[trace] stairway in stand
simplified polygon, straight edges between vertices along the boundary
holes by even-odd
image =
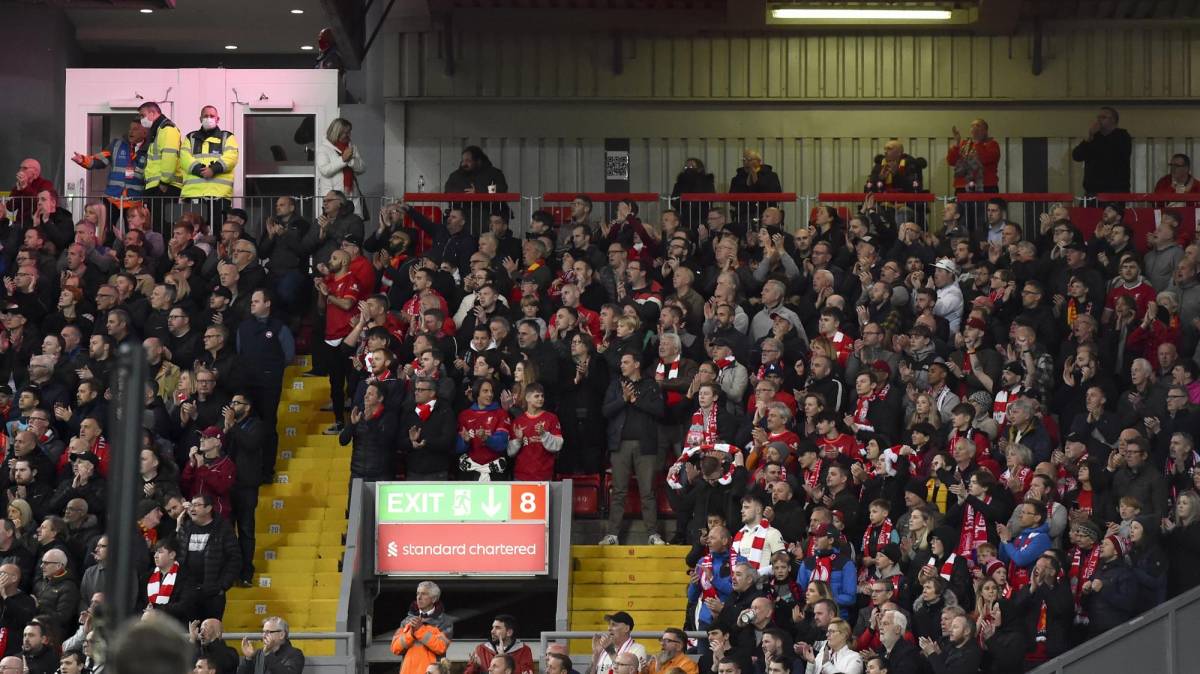
[[[690,579],[684,559],[690,548],[686,546],[624,546],[572,545],[571,549],[572,565],[570,598],[569,629],[605,632],[608,626],[603,617],[616,611],[626,611],[633,617],[636,631],[659,631],[669,627],[682,628],[687,601],[686,590]],[[571,640],[570,648],[573,655],[591,654],[590,640]],[[648,653],[657,653],[660,647],[658,639],[638,639],[646,648]]]
[[[279,452],[275,483],[261,487],[256,519],[256,548],[254,588],[235,587],[229,592],[224,624],[227,632],[258,632],[265,617],[278,615],[288,620],[292,632],[334,632],[347,524],[350,446],[340,447],[336,436],[321,434],[333,421],[333,413],[319,411],[329,400],[329,384],[326,378],[300,376],[310,368],[310,356],[298,356],[294,364],[286,369],[282,397],[278,412]],[[334,655],[334,641],[303,641],[295,644],[308,655]]]

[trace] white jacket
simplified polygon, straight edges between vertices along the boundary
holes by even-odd
[[[365,172],[366,167],[355,145],[351,144],[352,155],[349,162],[342,161],[341,152],[327,139],[321,138],[316,148],[315,161],[317,172],[317,196],[321,196],[332,190],[345,191],[344,182],[342,176],[342,170],[348,165],[357,176]],[[346,196],[357,196],[357,190],[353,189]]]
[[[807,674],[863,674],[863,664],[861,656],[847,645],[827,657],[828,642],[822,642],[822,646],[816,655],[816,662],[807,664]]]

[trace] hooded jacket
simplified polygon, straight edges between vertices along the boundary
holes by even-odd
[[[1119,556],[1115,559],[1107,562],[1102,562],[1093,579],[1101,582],[1102,586],[1100,592],[1088,592],[1083,595],[1082,603],[1087,612],[1089,619],[1088,631],[1089,637],[1094,637],[1127,621],[1135,615],[1138,601],[1138,581],[1124,556]]]
[[[1159,520],[1151,516],[1139,516],[1134,519],[1141,524],[1144,533],[1142,540],[1132,545],[1129,554],[1130,568],[1137,582],[1135,613],[1140,614],[1166,601],[1167,579],[1168,581],[1166,555],[1160,543],[1161,531]]]

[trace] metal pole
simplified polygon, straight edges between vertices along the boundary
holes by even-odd
[[[125,344],[118,349],[117,365],[110,383],[114,393],[109,422],[111,446],[111,463],[108,484],[108,505],[109,573],[105,574],[106,601],[113,624],[119,624],[134,612],[132,602],[134,575],[131,571],[134,565],[133,552],[135,545],[144,545],[136,528],[135,511],[139,490],[133,487],[138,484],[141,428],[144,405],[144,387],[147,380],[147,361],[141,345]]]

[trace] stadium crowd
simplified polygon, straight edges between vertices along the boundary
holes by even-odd
[[[620,543],[630,481],[636,481],[649,544],[691,544],[686,628],[707,631],[698,668],[706,673],[1021,672],[1200,583],[1200,504],[1195,451],[1200,401],[1200,245],[1169,209],[1145,243],[1134,241],[1120,203],[1107,204],[1096,233],[1085,238],[1066,207],[1053,207],[1029,228],[1010,221],[1002,198],[976,213],[950,201],[939,216],[867,197],[856,213],[821,205],[797,228],[777,204],[757,203],[750,219],[711,204],[644,222],[632,201],[599,220],[588,197],[577,196],[565,221],[538,210],[518,238],[503,204],[473,211],[455,203],[439,218],[399,202],[366,222],[356,211],[356,175],[365,170],[345,120],[334,120],[316,152],[325,191],[314,223],[302,218],[299,199],[281,196],[264,224],[229,206],[238,147],[211,106],[200,111],[200,129],[183,136],[152,102],[111,150],[75,161],[110,173],[108,196],[75,222],[34,158],[22,162],[0,221],[4,286],[0,314],[0,412],[6,518],[0,521],[0,649],[38,674],[69,664],[99,672],[91,619],[104,600],[110,375],[120,347],[141,345],[149,361],[142,444],[135,604],[190,625],[204,672],[299,671],[304,656],[289,643],[283,617],[265,621],[262,650],[222,646],[225,591],[253,582],[257,489],[274,478],[282,373],[300,345],[331,385],[332,433],[352,448],[351,475],[368,480],[597,480],[611,470],[606,545]],[[1083,163],[1085,192],[1128,191],[1131,144],[1113,109],[1104,107],[1072,156]],[[633,618],[618,612],[596,643],[591,673],[689,669],[684,634],[668,630],[656,659],[628,639]],[[451,634],[433,585],[422,584],[410,615],[391,643],[407,674],[438,668]],[[960,191],[998,191],[999,146],[979,119],[947,151]],[[870,168],[866,192],[922,191],[925,163],[891,140]],[[446,192],[504,192],[506,179],[479,148],[467,147]],[[730,192],[778,193],[780,179],[758,153],[747,149]],[[509,656],[514,622],[503,616],[492,628],[493,657],[473,656],[476,670],[525,671]],[[715,181],[698,159],[688,159],[674,194],[710,192]],[[1197,192],[1187,156],[1175,155],[1161,191]],[[657,522],[661,493],[669,500],[673,534]],[[147,197],[182,201],[180,210],[150,211]],[[219,205],[220,223],[187,206],[196,201]]]

